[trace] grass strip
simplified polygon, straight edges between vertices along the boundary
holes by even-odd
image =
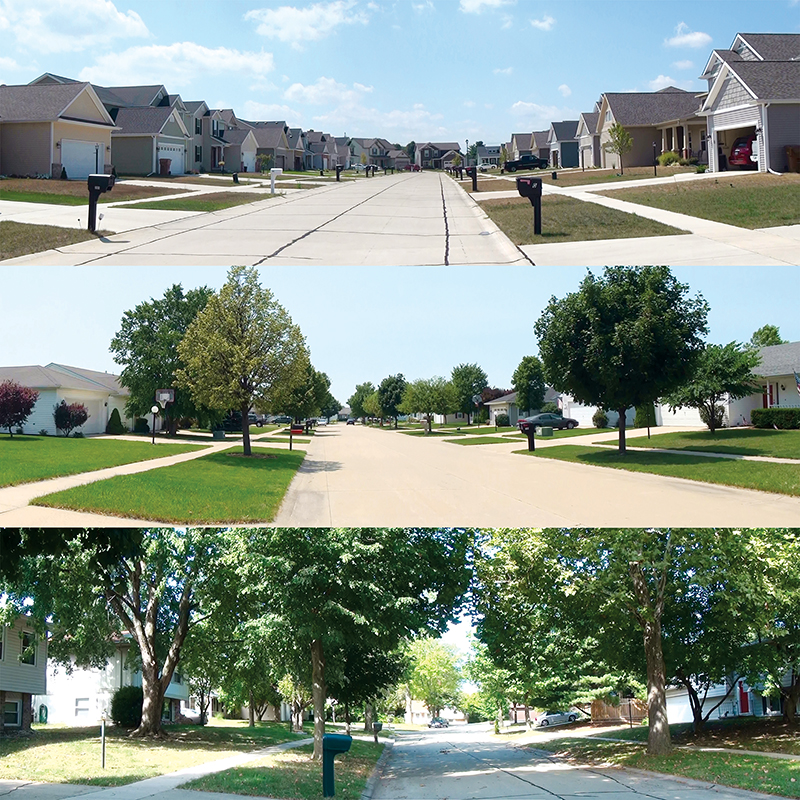
[[[800,431],[759,429],[743,429],[732,428],[719,430],[713,435],[708,431],[697,431],[653,434],[649,440],[645,437],[628,438],[628,444],[635,447],[658,448],[759,456],[800,459]]]
[[[109,232],[103,231],[92,233],[83,229],[21,223],[12,221],[0,221],[0,261],[15,258],[24,255],[41,252],[95,239],[101,238]]]
[[[554,429],[552,437],[544,437],[539,433],[536,434],[536,439],[546,441],[551,439],[564,438],[569,438],[577,436],[592,435],[610,432],[615,429],[579,428],[573,429]],[[521,433],[511,434],[506,438],[515,438],[527,440],[527,435],[520,432]]]
[[[233,448],[198,459],[139,474],[120,476],[40,497],[33,501],[36,505],[72,509],[123,517],[134,517],[176,524],[233,524],[241,522],[267,522],[273,519],[289,485],[305,456],[305,451],[261,447],[253,444],[251,457],[242,456],[242,447]]]
[[[800,224],[800,174],[764,175],[756,174],[731,178],[721,172],[717,178],[644,187],[630,187],[601,192],[606,196],[749,229]]]
[[[526,198],[500,199],[491,199],[481,203],[481,207],[506,235],[517,245],[554,243],[646,237],[683,234],[687,232],[646,218],[565,196],[547,195],[542,198],[542,235],[533,234],[533,209]]]
[[[89,200],[86,180],[68,182],[62,181],[27,179],[1,179],[0,184],[0,200],[78,206],[88,206]],[[112,190],[100,196],[99,203],[106,203],[149,198],[190,191],[182,188],[164,188],[116,183]]]
[[[474,445],[497,444],[518,444],[518,442],[506,436],[479,436],[475,437],[466,437],[450,439],[446,439],[445,441],[456,444],[470,446]]]
[[[561,445],[532,451],[522,450],[515,453],[576,463],[687,479],[701,482],[796,496],[800,496],[800,469],[794,464],[779,464],[678,454],[656,453],[628,451],[623,457],[616,450],[576,445]]]
[[[307,745],[260,759],[242,766],[200,778],[183,785],[183,789],[266,797],[278,797],[287,800],[315,800],[322,797],[322,765],[311,760],[313,745]],[[349,751],[337,757],[335,764],[335,782],[336,796],[342,800],[359,800],[369,776],[383,749],[383,744],[354,740]]]
[[[130,739],[126,728],[108,727],[106,731],[106,769],[100,767],[100,727],[65,728],[34,724],[35,737],[0,737],[0,779],[103,786],[120,786],[187,767],[258,749],[303,736],[289,732],[285,723],[257,723],[251,730],[244,720],[215,720],[206,727],[191,725],[165,726],[170,738],[163,740]]]
[[[0,433],[0,487],[32,482],[54,477],[77,474],[115,466],[191,452],[205,448],[190,444],[159,444],[155,446],[148,441],[136,442],[108,439],[82,439],[24,435],[7,436]]]
[[[593,742],[589,740],[561,739],[548,742],[537,743],[534,747],[552,752],[568,761],[581,764],[622,766],[646,770],[749,790],[791,797],[800,797],[800,761],[780,760],[734,752],[702,752],[679,748],[664,756],[648,756],[641,744],[629,743]]]
[[[252,194],[240,192],[219,192],[169,200],[137,203],[127,206],[127,208],[199,212],[211,212],[273,198],[277,196],[266,193]]]

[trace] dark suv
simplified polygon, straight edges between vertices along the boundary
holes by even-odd
[[[548,163],[547,159],[542,158],[532,155],[522,155],[519,159],[505,162],[504,169],[509,172],[514,172],[518,170],[529,169],[543,169],[548,167]]]

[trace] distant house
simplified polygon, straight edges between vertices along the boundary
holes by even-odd
[[[137,106],[117,109],[115,120],[117,129],[112,136],[113,157],[114,165],[118,173],[138,175],[164,174],[175,175],[185,175],[188,151],[193,138],[189,133],[177,109],[170,106]]]
[[[512,392],[493,400],[485,403],[489,411],[489,424],[496,424],[497,415],[504,414],[508,415],[510,425],[516,425],[519,419],[537,413],[540,409],[524,409],[520,410],[517,405],[517,392]],[[550,387],[547,387],[544,399],[544,403],[556,403],[561,395]]]
[[[25,433],[38,433],[43,430],[52,435],[56,435],[53,414],[54,407],[63,400],[69,404],[76,402],[82,403],[88,410],[89,418],[80,430],[87,435],[104,433],[110,416],[114,408],[118,410],[122,420],[126,421],[125,404],[129,396],[128,390],[120,384],[119,376],[55,363],[43,366],[0,367],[0,381],[11,380],[38,391],[39,397],[24,427]],[[132,426],[132,421],[128,419],[128,424]]]
[[[579,143],[579,166],[585,169],[599,167],[601,166],[600,135],[597,131],[597,125],[599,117],[599,110],[592,112],[585,112],[580,115],[576,133]]]
[[[47,659],[46,642],[39,638],[29,620],[24,616],[18,616],[12,624],[0,627],[0,718],[0,737],[6,732],[22,730],[30,730],[33,717],[33,696],[46,692],[46,663]]]
[[[552,122],[548,135],[549,156],[551,165],[556,168],[561,167],[567,168],[579,166],[578,142],[576,137],[578,124],[578,120]]]
[[[461,153],[460,146],[457,142],[434,143],[428,142],[416,145],[415,160],[415,164],[424,169],[443,169],[443,158],[449,154],[452,161],[452,153],[456,152]]]
[[[709,169],[719,171],[722,165],[721,155],[727,159],[736,140],[743,137],[755,137],[754,164],[762,172],[772,171],[783,172],[790,168],[786,147],[800,144],[800,34],[762,34],[738,33],[729,50],[713,50],[702,76],[708,83],[708,90],[698,114],[705,119],[709,137],[708,156]]]

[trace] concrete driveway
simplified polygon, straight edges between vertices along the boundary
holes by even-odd
[[[674,779],[659,775],[613,768],[576,767],[546,755],[493,740],[483,726],[454,726],[448,729],[416,733],[400,733],[372,796],[372,800],[535,800],[602,797],[607,800],[740,800],[767,796],[700,782]]]
[[[216,212],[204,214],[139,210],[122,206],[106,209],[102,225],[122,233],[12,260],[2,263],[47,266],[99,264],[111,266],[261,265],[382,266],[530,265],[530,261],[495,225],[468,195],[447,176],[429,172],[395,174],[323,186]],[[15,219],[14,214],[30,213],[31,204],[5,203],[2,207],[2,219]],[[131,226],[127,215],[136,215],[138,227]],[[71,206],[71,218],[79,216]]]
[[[796,525],[800,515],[800,499],[667,477],[609,469],[512,454],[514,449],[526,449],[525,440],[469,447],[450,443],[439,437],[422,437],[366,427],[338,425],[317,432],[305,449],[309,452],[289,489],[274,524],[281,526],[427,526],[456,525],[497,527],[578,525],[595,526],[769,526]],[[579,443],[587,437],[554,440],[554,444]]]

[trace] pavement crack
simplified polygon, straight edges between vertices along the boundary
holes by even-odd
[[[443,180],[441,174],[439,177],[443,211],[443,216],[445,232],[445,240],[444,263],[445,266],[449,266],[449,250],[450,238],[446,203]]]
[[[14,792],[21,788],[33,785],[33,782],[24,782],[12,787],[6,791],[0,791],[0,796],[4,796],[9,795]]]

